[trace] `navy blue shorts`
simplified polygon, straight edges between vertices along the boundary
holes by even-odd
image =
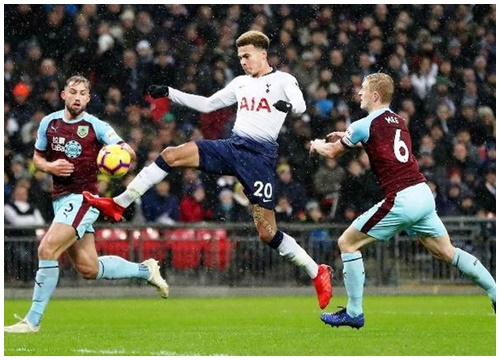
[[[252,204],[257,204],[267,209],[274,209],[275,205],[275,193],[276,169],[278,157],[278,144],[267,142],[263,143],[234,135],[228,139],[212,140],[197,140],[196,143],[199,149],[200,163],[199,169],[210,173],[224,175],[232,175],[236,177],[243,186],[246,195]]]

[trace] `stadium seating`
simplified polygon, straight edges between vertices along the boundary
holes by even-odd
[[[101,228],[103,229],[97,229],[95,234],[96,238],[96,250],[99,255],[116,255],[128,260],[132,260],[130,255],[130,246],[129,244],[127,230],[121,229]]]
[[[159,230],[152,228],[148,228],[140,230],[134,230],[131,232],[134,249],[138,257],[138,261],[141,262],[149,258],[153,258],[161,262],[165,261],[167,257],[167,247],[166,242]]]
[[[214,229],[212,230],[198,230],[197,237],[203,244],[204,262],[204,266],[208,269],[226,270],[228,266],[234,249],[234,244],[229,241],[227,237],[227,233],[226,229]]]
[[[196,232],[192,229],[177,229],[173,230],[164,230],[164,236],[167,241],[167,249],[171,251],[172,255],[172,267],[177,270],[182,270],[195,269],[199,267],[201,262],[202,247],[202,243],[196,239]]]

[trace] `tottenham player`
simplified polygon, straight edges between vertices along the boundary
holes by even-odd
[[[295,78],[291,75],[272,68],[268,63],[267,52],[269,45],[269,38],[260,31],[248,31],[240,36],[236,41],[238,56],[245,74],[235,78],[223,89],[208,97],[185,93],[164,85],[153,85],[147,90],[153,98],[168,97],[173,101],[201,112],[209,112],[238,103],[237,116],[230,139],[192,141],[176,147],[166,147],[154,163],[144,168],[128,186],[125,192],[112,199],[96,197],[89,193],[84,193],[85,200],[119,222],[125,208],[161,180],[176,167],[192,167],[216,174],[235,175],[243,185],[245,193],[253,205],[253,218],[260,239],[294,264],[303,268],[312,279],[317,293],[320,308],[326,308],[332,295],[330,267],[317,264],[291,236],[277,229],[274,210],[275,204],[275,170],[277,163],[278,152],[277,137],[288,112],[301,113],[306,109],[304,98]]]
[[[61,96],[65,104],[64,110],[55,112],[42,119],[38,131],[33,160],[35,168],[53,175],[53,204],[55,215],[54,220],[42,239],[38,249],[39,266],[36,274],[32,305],[26,316],[17,323],[4,327],[4,332],[15,333],[26,333],[39,331],[42,316],[59,279],[59,268],[58,259],[65,251],[80,274],[86,279],[108,279],[143,278],[158,289],[160,296],[168,297],[168,285],[162,277],[156,260],[150,259],[140,264],[130,262],[118,256],[98,256],[96,251],[93,225],[100,213],[83,201],[82,191],[86,190],[96,192],[97,172],[96,157],[103,144],[120,144],[135,158],[135,151],[120,138],[110,125],[87,113],[85,109],[90,99],[90,83],[84,76],[72,76],[67,80]]]
[[[348,297],[347,307],[335,313],[324,313],[321,317],[322,321],[333,326],[349,326],[358,329],[364,325],[364,319],[362,303],[365,274],[362,256],[360,250],[363,246],[374,241],[387,241],[403,230],[418,237],[424,246],[439,260],[455,266],[487,292],[495,309],[496,302],[496,284],[490,273],[474,256],[452,245],[448,234],[435,209],[435,201],[424,176],[420,173],[417,161],[412,152],[410,135],[404,119],[388,109],[395,89],[392,77],[382,73],[375,73],[365,77],[359,94],[361,98],[361,108],[368,112],[368,116],[351,124],[346,132],[334,132],[327,135],[328,141],[317,139],[310,142],[310,153],[316,152],[323,156],[336,158],[349,149],[361,145],[366,149],[371,165],[385,194],[385,199],[381,201],[356,219],[338,240],[343,266],[344,283]]]

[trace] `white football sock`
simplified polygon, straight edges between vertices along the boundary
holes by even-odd
[[[122,207],[126,208],[136,200],[142,196],[145,192],[154,186],[166,177],[168,173],[161,169],[157,164],[153,162],[148,166],[142,169],[139,173],[131,182],[127,187],[125,191],[119,195],[113,198],[114,202]]]

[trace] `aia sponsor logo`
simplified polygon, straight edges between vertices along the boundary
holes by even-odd
[[[245,97],[243,97],[240,103],[239,109],[241,110],[254,111],[265,111],[270,113],[271,112],[271,108],[266,98],[262,98],[259,100],[257,100],[253,97],[249,99]]]

